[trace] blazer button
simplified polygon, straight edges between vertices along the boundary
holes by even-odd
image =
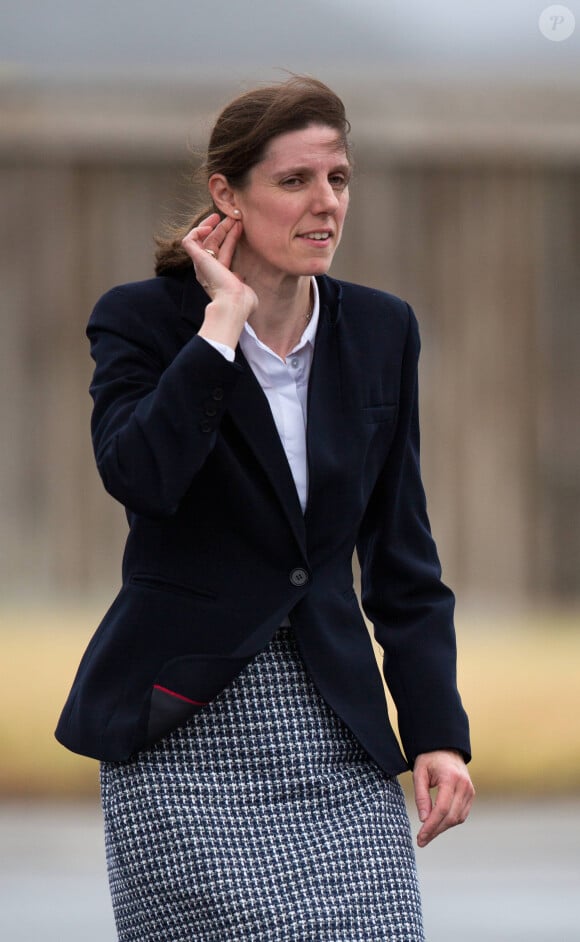
[[[297,587],[301,587],[305,585],[309,580],[309,574],[304,568],[298,567],[291,571],[289,577],[292,584]]]
[[[212,423],[208,420],[206,419],[201,421],[200,426],[201,431],[205,433],[209,433],[212,429]]]
[[[217,413],[217,409],[214,404],[209,403],[205,405],[204,410],[205,415],[208,416],[212,417],[216,415]]]
[[[212,398],[217,401],[219,401],[223,399],[223,389],[220,387],[215,387],[212,391]]]

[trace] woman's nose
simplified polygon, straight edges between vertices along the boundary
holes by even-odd
[[[312,209],[315,214],[321,214],[323,213],[330,214],[335,212],[339,205],[338,194],[328,181],[316,185],[313,195],[313,200]]]

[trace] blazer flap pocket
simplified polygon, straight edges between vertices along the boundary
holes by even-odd
[[[365,423],[389,423],[394,421],[398,407],[396,403],[390,404],[381,404],[364,406],[362,411]]]
[[[243,657],[235,657],[204,655],[187,655],[170,660],[163,665],[155,680],[156,685],[167,689],[194,702],[207,703],[226,687],[231,681],[251,660],[251,656]]]
[[[152,743],[184,723],[198,712],[212,700],[235,678],[251,659],[251,657],[239,658],[186,656],[167,662],[160,671],[153,685],[151,696],[147,735],[148,742]]]
[[[206,704],[200,702],[196,702],[160,685],[155,684],[152,691],[147,731],[147,743],[155,742],[171,731],[184,723],[188,720]]]

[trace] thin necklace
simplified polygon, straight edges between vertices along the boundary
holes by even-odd
[[[304,316],[307,325],[310,321],[313,313],[314,304],[313,293],[310,286],[309,293],[309,307],[307,312]]]

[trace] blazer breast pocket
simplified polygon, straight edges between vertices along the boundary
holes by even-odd
[[[363,406],[362,411],[364,421],[366,424],[391,423],[395,421],[398,406],[397,403],[390,403],[386,404],[382,404]]]

